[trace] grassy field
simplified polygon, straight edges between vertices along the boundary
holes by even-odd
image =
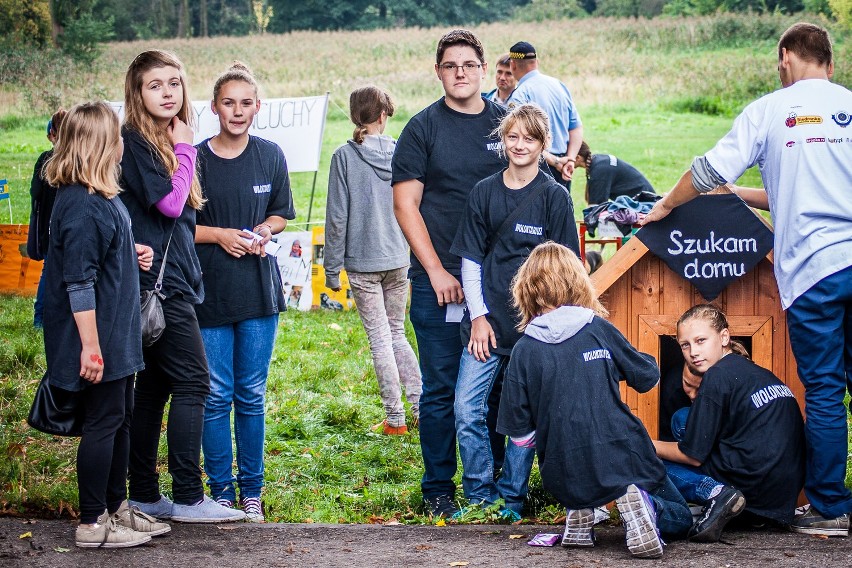
[[[559,76],[570,86],[582,114],[586,136],[594,152],[610,152],[640,168],[661,193],[671,187],[695,156],[704,153],[730,126],[731,116],[745,101],[777,87],[773,48],[777,33],[790,19],[756,17],[732,19],[726,17],[652,21],[587,20],[538,24],[494,24],[477,28],[490,60],[519,38],[532,40],[542,55],[543,71]],[[282,315],[269,381],[265,504],[269,520],[296,522],[373,522],[395,518],[403,522],[423,522],[419,485],[422,466],[417,435],[395,438],[377,436],[368,429],[383,417],[366,338],[355,313],[289,312]],[[253,66],[270,98],[332,92],[312,219],[324,218],[328,165],[333,149],[348,138],[352,130],[343,108],[350,88],[370,81],[390,89],[402,110],[390,121],[389,134],[398,135],[409,116],[439,96],[440,86],[432,71],[435,41],[444,30],[388,30],[348,33],[300,33],[282,36],[114,44],[99,62],[58,86],[49,80],[40,88],[49,89],[66,104],[92,96],[119,99],[124,68],[136,52],[154,45],[177,51],[189,67],[195,98],[202,98],[217,73],[236,57]],[[72,513],[77,505],[74,471],[75,440],[49,437],[26,427],[26,411],[45,364],[40,334],[31,328],[31,299],[4,297],[0,299],[0,514],[30,511]],[[25,223],[29,211],[28,186],[35,158],[49,145],[43,134],[47,111],[23,103],[40,98],[33,86],[21,83],[0,85],[0,178],[10,179],[14,220]],[[531,515],[548,522],[561,514],[533,472],[529,506]],[[306,220],[313,174],[292,175],[298,223]],[[585,180],[581,170],[573,187],[576,213],[581,216]],[[847,43],[838,43],[840,67],[849,60]],[[760,185],[756,172],[749,171],[741,184]],[[5,222],[7,204],[0,201],[0,221]],[[837,76],[847,86],[850,74]],[[163,475],[164,491],[168,492],[168,475]],[[165,455],[161,451],[161,468],[165,472]]]

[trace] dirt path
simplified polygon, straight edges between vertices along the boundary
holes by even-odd
[[[624,531],[619,527],[597,528],[598,545],[592,550],[570,550],[559,547],[539,548],[526,545],[530,537],[540,532],[559,532],[559,526],[448,526],[309,525],[299,524],[173,525],[172,533],[138,548],[108,551],[76,549],[73,545],[74,522],[39,520],[29,523],[19,518],[0,518],[0,568],[44,567],[199,568],[309,567],[380,568],[403,566],[530,568],[536,567],[625,566],[645,565],[680,566],[814,566],[823,568],[852,565],[852,539],[824,539],[782,532],[729,532],[724,535],[729,544],[670,543],[661,561],[638,561],[631,558],[624,544]],[[19,538],[29,531],[32,537]]]

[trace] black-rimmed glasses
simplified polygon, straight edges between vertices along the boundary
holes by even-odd
[[[457,69],[461,69],[465,75],[469,75],[474,74],[477,70],[482,68],[482,64],[466,63],[459,65],[448,63],[443,63],[438,66],[442,73],[451,74],[456,73]]]

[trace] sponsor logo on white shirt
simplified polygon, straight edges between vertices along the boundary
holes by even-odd
[[[852,121],[852,113],[845,111],[838,111],[832,115],[832,119],[835,123],[844,128],[849,125]]]
[[[804,125],[823,124],[823,118],[818,115],[805,115],[799,116],[794,113],[790,113],[785,121],[785,125],[790,128],[792,128],[798,125]]]

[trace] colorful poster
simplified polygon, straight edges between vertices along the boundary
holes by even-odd
[[[276,236],[276,241],[280,247],[276,256],[288,309],[310,310],[312,302],[311,280],[312,272],[312,256],[311,233],[307,231],[301,232],[284,232]]]

